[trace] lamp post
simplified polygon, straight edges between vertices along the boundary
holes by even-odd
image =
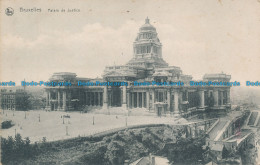
[[[68,137],[68,126],[66,126],[66,134]]]

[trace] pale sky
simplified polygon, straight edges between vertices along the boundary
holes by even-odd
[[[0,25],[1,29],[0,81],[14,81],[19,84],[21,80],[34,81],[47,81],[53,72],[73,72],[81,77],[100,78],[106,65],[121,65],[127,63],[133,56],[133,43],[140,27],[144,24],[144,20],[148,16],[152,25],[156,27],[160,41],[163,45],[163,57],[168,64],[181,67],[184,74],[192,75],[194,79],[201,79],[205,73],[218,73],[223,72],[232,75],[232,81],[239,81],[243,83],[248,80],[253,81],[260,81],[260,0],[160,0],[75,0],[71,1],[67,0],[35,0],[1,0]],[[79,9],[80,13],[49,13],[47,9],[63,9]],[[21,8],[41,8],[41,13],[29,12],[19,12]],[[6,7],[14,8],[14,16],[6,16],[5,11]]]

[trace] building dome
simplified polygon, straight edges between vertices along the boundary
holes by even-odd
[[[139,30],[140,32],[145,31],[156,31],[156,28],[152,25],[150,24],[148,16],[145,21],[145,24],[142,26],[141,26]]]

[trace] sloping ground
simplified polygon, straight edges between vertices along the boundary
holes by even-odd
[[[258,112],[252,112],[249,119],[248,124],[249,125],[254,125],[256,119],[258,115]]]
[[[33,154],[26,158],[24,157],[18,157],[16,153],[11,152],[12,155],[8,154],[7,160],[2,164],[11,165],[33,165],[37,164],[48,165],[60,164],[67,165],[95,165],[118,164],[123,164],[123,161],[127,159],[132,162],[141,158],[141,157],[149,155],[150,152],[160,156],[163,154],[176,162],[181,162],[187,164],[193,164],[190,162],[196,162],[202,159],[202,152],[203,154],[202,146],[204,143],[204,139],[184,139],[180,138],[180,143],[176,143],[176,137],[181,135],[179,134],[185,131],[183,126],[171,128],[163,126],[158,127],[143,128],[133,129],[129,129],[124,131],[120,131],[112,135],[88,138],[80,137],[73,139],[61,141],[46,143],[38,146],[38,154]],[[165,143],[165,137],[169,143],[174,144],[175,147],[163,151],[158,147]],[[167,134],[170,130],[174,134]],[[196,151],[195,155],[192,149]],[[171,152],[171,154],[166,154]]]
[[[108,135],[101,135],[97,137],[78,137],[78,138],[61,141],[46,143],[38,145],[39,150],[38,155],[31,156],[27,158],[23,157],[19,159],[19,157],[12,152],[10,153],[14,155],[3,157],[5,158],[3,164],[9,165],[33,165],[38,164],[49,165],[60,164],[69,165],[73,164],[92,165],[102,165],[114,158],[121,156],[121,157],[130,158],[131,161],[137,160],[144,155],[148,155],[147,151],[156,152],[163,141],[164,135],[164,131],[170,128],[163,126],[158,127],[131,129],[123,131],[119,131],[115,133]],[[177,134],[177,128],[173,131]],[[120,163],[114,163],[117,164],[123,164],[122,162]]]
[[[209,132],[209,135],[210,139],[214,140],[218,134],[223,128],[227,122],[227,120],[221,120],[216,124],[218,125],[214,125],[216,126]]]
[[[259,127],[260,127],[260,118],[259,118],[256,126]]]

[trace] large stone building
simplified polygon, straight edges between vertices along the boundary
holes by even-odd
[[[190,86],[189,83],[193,77],[189,75],[184,75],[179,67],[169,66],[164,60],[162,56],[162,45],[159,39],[155,27],[151,25],[147,17],[144,25],[140,27],[139,32],[133,44],[133,58],[125,65],[107,66],[104,71],[103,78],[98,80],[94,79],[82,78],[77,77],[75,73],[62,72],[53,74],[49,81],[62,82],[72,82],[71,86],[50,87],[46,88],[47,95],[46,108],[53,110],[79,110],[87,106],[101,106],[106,109],[113,107],[120,107],[124,109],[144,108],[148,111],[154,112],[159,115],[168,113],[173,114],[177,114],[188,115],[195,112],[207,110],[225,110],[230,107],[230,87],[226,86],[217,87],[215,86]],[[229,82],[232,76],[222,73],[218,74],[205,74],[202,81],[216,81]],[[129,85],[107,86],[78,86],[78,81],[85,82],[94,82],[98,81],[109,82],[124,82]],[[175,85],[171,86],[157,85],[135,85],[133,81],[150,83],[155,82],[184,82],[182,86]]]

